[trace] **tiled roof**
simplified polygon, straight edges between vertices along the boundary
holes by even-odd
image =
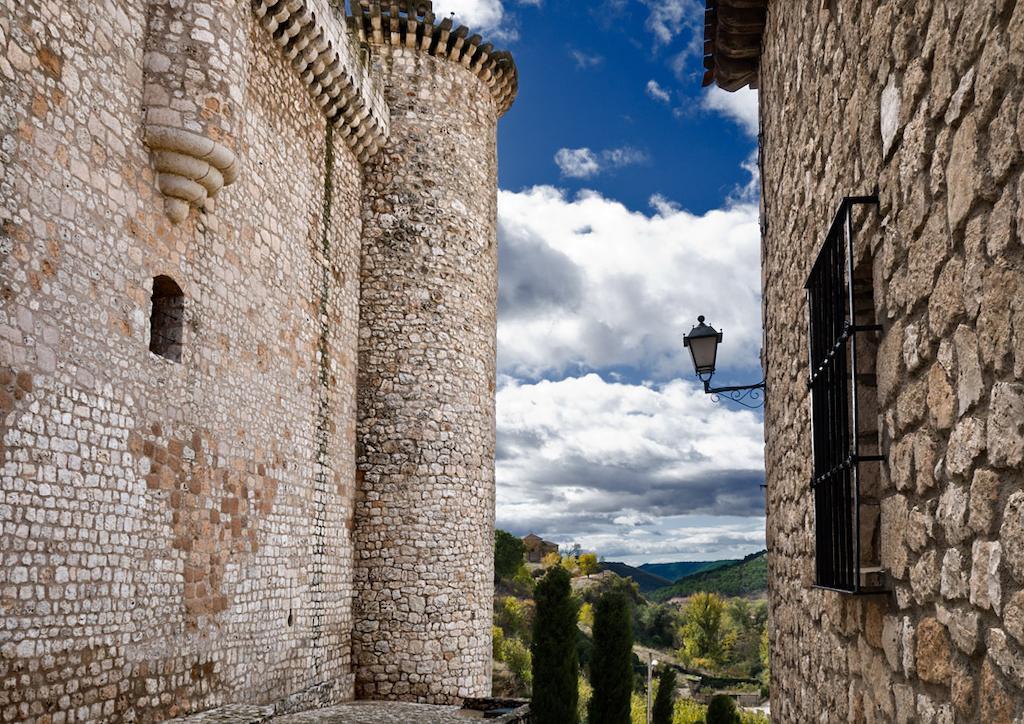
[[[714,83],[725,90],[734,91],[747,85],[757,88],[759,59],[768,0],[706,0],[704,62],[705,72],[702,85],[708,86]]]

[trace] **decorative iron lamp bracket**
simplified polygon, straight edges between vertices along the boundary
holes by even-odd
[[[711,387],[710,382],[715,370],[718,344],[722,341],[722,333],[705,323],[705,316],[698,316],[698,323],[684,338],[684,347],[689,349],[697,376],[703,382],[704,392],[713,396],[712,400],[717,403],[723,394],[728,400],[752,409],[763,407],[766,388],[766,380],[750,385],[726,386]]]
[[[766,389],[766,380],[751,385],[711,387],[708,380],[703,380],[704,392],[713,396],[712,400],[717,403],[723,394],[731,401],[752,409],[762,407],[764,403],[764,393]]]

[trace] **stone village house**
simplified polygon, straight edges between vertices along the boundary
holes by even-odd
[[[994,724],[1024,721],[1024,168],[1024,3],[1019,0],[820,0],[793,4],[774,0],[707,0],[705,82],[732,91],[748,85],[759,89],[764,348],[767,387],[765,417],[773,718],[781,722],[980,722]]]
[[[531,533],[522,538],[524,546],[524,557],[527,562],[537,564],[541,563],[545,555],[553,552],[557,553],[559,549],[558,545],[545,540],[533,533]]]
[[[511,57],[464,28],[434,17],[430,0],[353,0],[348,11],[332,0],[20,0],[0,4],[0,609],[0,717],[3,721],[156,720],[237,702],[277,705],[278,711],[361,698],[450,702],[490,694],[494,507],[496,251],[496,123],[515,98],[518,75]]]

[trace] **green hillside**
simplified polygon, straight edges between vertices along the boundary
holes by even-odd
[[[698,572],[706,571],[732,563],[738,562],[735,558],[715,561],[685,561],[665,563],[646,563],[637,567],[642,570],[673,582]]]
[[[608,570],[624,578],[629,578],[638,584],[641,592],[646,593],[671,585],[674,579],[661,576],[645,570],[641,567],[634,567],[624,563],[616,562],[602,562],[602,570]]]
[[[742,560],[707,571],[701,571],[682,578],[673,584],[650,593],[649,597],[656,601],[662,601],[675,597],[685,597],[701,591],[714,592],[727,597],[741,596],[759,593],[767,590],[767,567],[766,550],[747,556]]]

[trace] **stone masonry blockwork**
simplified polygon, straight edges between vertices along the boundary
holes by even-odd
[[[1008,724],[1024,716],[1024,453],[1024,208],[1021,184],[1024,108],[1024,4],[1018,0],[883,2],[835,0],[800,7],[769,1],[760,62],[763,277],[768,398],[765,412],[773,718],[782,722],[976,722]],[[814,588],[814,528],[807,379],[807,314],[803,283],[841,198],[877,190],[881,208],[857,211],[857,269],[872,276],[876,320],[883,326],[877,357],[877,407],[882,451],[880,553],[891,594],[857,598]]]
[[[446,701],[489,691],[494,430],[495,122],[515,94],[512,60],[445,27],[444,42],[393,51],[403,69],[386,78],[369,65],[387,55],[329,0],[249,1],[29,0],[0,4],[0,609],[0,721],[157,721],[243,701],[285,711],[352,700],[359,691],[375,697]],[[357,399],[357,384],[384,377],[390,363],[368,354],[367,328],[376,328],[404,348],[423,340],[424,371],[406,390],[415,404],[389,418],[393,437],[433,458],[419,498],[376,498],[394,507],[365,515],[367,499],[392,492],[372,485],[373,471],[355,451],[373,449],[366,420],[403,410],[393,396]],[[172,311],[174,329],[150,351],[154,278],[170,278],[183,295]],[[378,210],[377,202],[392,204],[394,219],[424,225],[421,262]],[[394,543],[396,554],[439,540],[396,579],[383,553]],[[383,151],[392,121],[392,101],[403,116],[398,135]],[[420,411],[441,412],[435,438]],[[404,119],[408,102],[420,107],[421,120]],[[467,153],[422,151],[448,143]],[[429,326],[415,316],[430,307]],[[382,3],[361,3],[368,15]]]
[[[367,165],[363,211],[362,297],[360,306],[358,460],[360,483],[355,512],[356,589],[354,646],[358,694],[369,698],[392,697],[442,703],[490,693],[493,573],[496,305],[497,283],[495,103],[483,82],[460,65],[402,47],[382,46],[372,63],[383,81],[392,115],[391,135],[380,157]]]

